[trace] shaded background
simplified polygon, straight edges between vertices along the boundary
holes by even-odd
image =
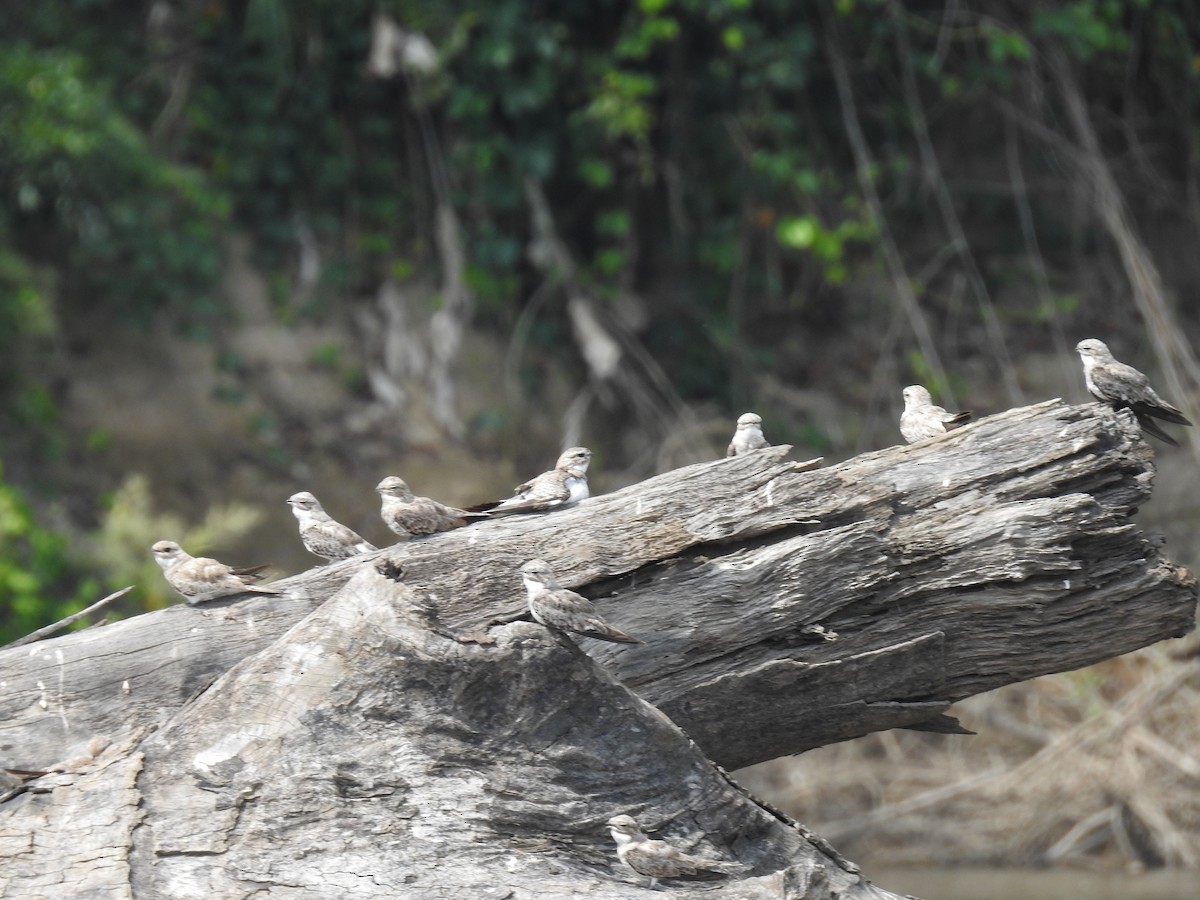
[[[1098,336],[1194,417],[1200,372],[1189,338],[1200,330],[1192,295],[1200,275],[1200,14],[1190,2],[940,3],[719,0],[405,2],[46,0],[0,7],[0,634],[12,639],[131,582],[122,615],[175,602],[146,549],[162,537],[236,564],[272,560],[283,573],[311,566],[284,499],[302,488],[370,540],[389,543],[372,488],[384,474],[401,474],[417,491],[458,505],[504,495],[573,443],[592,447],[594,493],[723,452],[739,412],[757,410],[770,440],[831,461],[899,442],[900,388],[920,381],[946,406],[983,414],[1054,397],[1086,400],[1075,342]],[[1195,664],[1158,649],[971,700],[958,711],[978,739],[889,733],[758,767],[743,777],[854,856],[889,862],[1200,867],[1200,699]],[[1196,436],[1172,426],[1186,446],[1159,450],[1157,491],[1141,522],[1165,533],[1175,562],[1197,561]]]

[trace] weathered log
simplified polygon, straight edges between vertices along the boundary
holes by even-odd
[[[609,620],[649,641],[644,647],[585,646],[623,681],[672,716],[720,764],[733,767],[892,727],[921,724],[963,697],[1043,674],[1076,668],[1187,632],[1193,620],[1195,585],[1129,520],[1151,492],[1152,453],[1129,418],[1095,404],[1072,407],[1051,401],[997,415],[938,439],[871,453],[828,468],[783,461],[787,447],[686,467],[554,514],[489,522],[392,547],[280,581],[289,597],[252,599],[205,611],[182,606],[0,653],[0,756],[16,768],[39,768],[79,753],[96,734],[114,741],[165,718],[244,656],[259,651],[333,593],[358,569],[384,557],[403,567],[406,582],[437,608],[441,626],[461,633],[524,611],[518,565],[536,555],[548,560],[563,582],[598,600]],[[736,722],[720,714],[726,707],[740,710]]]
[[[777,818],[744,798],[652,711],[605,677],[613,675],[674,719],[717,763],[737,766],[889,727],[946,728],[942,713],[959,698],[1037,675],[1074,668],[1186,632],[1193,622],[1196,584],[1129,520],[1151,491],[1152,455],[1128,414],[1053,401],[991,417],[938,439],[868,454],[828,468],[785,462],[786,447],[680,469],[554,514],[490,522],[400,545],[284,580],[288,598],[256,598],[208,609],[179,607],[0,653],[0,759],[12,768],[41,769],[109,740],[109,750],[79,759],[50,795],[21,794],[1,806],[0,839],[17,850],[12,885],[49,873],[44,854],[57,853],[64,883],[80,890],[80,871],[61,860],[108,859],[104,888],[133,883],[148,892],[242,896],[258,885],[302,895],[317,883],[356,893],[369,870],[385,896],[440,895],[563,877],[546,892],[610,896],[611,845],[599,824],[615,812],[635,812],[679,841],[753,865],[737,896],[820,896],[817,883],[861,897],[876,890]],[[516,568],[534,555],[547,559],[563,581],[596,599],[608,621],[646,641],[642,647],[581,642],[599,667],[533,624],[486,625],[520,615],[525,603]],[[122,806],[111,818],[85,817],[101,800]],[[404,571],[399,585],[375,569]]]
[[[632,812],[681,848],[745,864],[747,875],[703,892],[710,898],[889,898],[818,840],[746,797],[662,714],[616,682],[578,648],[531,622],[497,628],[493,645],[465,644],[438,633],[415,591],[368,568],[264,651],[244,659],[155,733],[131,739],[9,801],[0,812],[0,845],[8,858],[0,873],[2,896],[241,898],[269,893],[273,897],[503,898],[516,896],[622,898],[641,895],[648,881],[617,865],[604,822],[614,814]]]

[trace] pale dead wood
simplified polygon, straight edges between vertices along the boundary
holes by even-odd
[[[488,522],[387,549],[276,582],[289,594],[200,610],[178,607],[0,654],[0,746],[13,767],[40,768],[77,753],[96,733],[113,740],[164,718],[242,657],[259,651],[335,591],[357,570],[384,557],[403,567],[406,582],[437,610],[441,627],[460,632],[524,613],[524,595],[516,569],[530,557],[546,558],[564,583],[598,601],[608,620],[649,643],[635,648],[588,647],[623,680],[673,716],[719,763],[735,766],[890,727],[919,724],[965,696],[1045,673],[1080,667],[1189,630],[1195,595],[1191,576],[1168,563],[1129,518],[1150,492],[1151,452],[1130,420],[1096,404],[1072,407],[1053,401],[991,417],[942,438],[872,453],[821,470],[783,460],[787,447],[686,467],[554,514]],[[721,714],[726,707],[740,710],[736,722]],[[837,639],[812,633],[819,625]]]
[[[982,420],[943,437],[864,455],[827,469],[785,461],[787,447],[686,467],[556,513],[488,522],[385,549],[277,582],[288,595],[199,608],[182,606],[0,654],[0,748],[12,768],[48,768],[102,735],[116,746],[41,794],[41,781],[0,808],[0,833],[17,854],[5,873],[11,885],[43,884],[52,854],[64,886],[81,884],[86,854],[108,853],[110,881],[151,897],[183,884],[186,896],[311,895],[312,885],[371,896],[509,896],[485,891],[542,885],[542,895],[630,896],[637,883],[614,863],[603,821],[629,811],[692,851],[748,863],[752,876],[706,896],[883,896],[817,841],[747,798],[702,757],[735,766],[898,725],[945,727],[939,715],[959,698],[1044,673],[1078,667],[1190,629],[1196,588],[1130,520],[1150,491],[1152,456],[1130,416],[1094,404],[1072,407],[1052,401]],[[486,626],[521,614],[525,603],[516,568],[535,555],[547,560],[564,583],[589,595],[613,624],[647,642],[643,647],[582,643],[593,661],[532,623]],[[80,796],[132,778],[137,792],[109,808],[115,820],[77,830]],[[698,742],[699,749],[629,689],[655,705]]]
[[[105,596],[100,600],[77,612],[67,616],[60,620],[38,629],[13,641],[4,646],[10,648],[26,645],[41,640],[66,628],[78,621],[102,609],[131,591],[135,585],[131,585]]]
[[[0,809],[0,837],[8,856],[0,880],[5,897],[37,894],[157,897],[387,897],[406,898],[582,896],[607,900],[652,895],[644,879],[617,865],[604,821],[613,814],[632,812],[682,848],[743,864],[749,873],[705,889],[705,897],[750,899],[895,898],[862,879],[855,868],[790,822],[757,804],[715,768],[674,724],[608,675],[578,648],[531,622],[497,628],[494,644],[464,644],[436,632],[417,592],[368,568],[261,654],[248,656],[147,739],[112,749],[80,772],[62,775]]]

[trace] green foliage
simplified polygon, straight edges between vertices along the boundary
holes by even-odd
[[[143,609],[156,609],[178,601],[149,552],[150,545],[160,539],[176,539],[195,556],[213,548],[233,545],[262,520],[260,510],[236,502],[211,507],[200,524],[189,524],[179,517],[155,511],[146,477],[132,474],[110,499],[100,526],[93,534],[74,538],[40,526],[30,505],[18,491],[0,479],[0,645],[64,617],[100,599],[104,593],[135,583]]]
[[[217,236],[228,211],[228,201],[194,170],[175,165],[154,152],[146,135],[115,105],[110,84],[90,72],[84,59],[68,50],[38,50],[20,41],[0,46],[0,189],[16,203],[0,207],[0,317],[14,323],[9,335],[47,333],[53,326],[44,287],[35,276],[34,264],[55,264],[59,285],[68,286],[73,298],[102,297],[130,315],[146,319],[156,310],[173,303],[194,313],[212,305],[210,291],[219,274],[220,257]]]
[[[1032,23],[1034,32],[1048,35],[1062,41],[1073,55],[1086,60],[1099,53],[1126,53],[1131,45],[1127,17],[1131,6],[1143,5],[1112,0],[1077,0],[1077,2],[1043,6],[1033,14]]]
[[[776,236],[780,243],[787,247],[809,251],[824,264],[825,277],[832,284],[841,284],[847,276],[846,257],[846,245],[849,240],[867,241],[875,237],[875,230],[869,222],[847,219],[832,229],[824,227],[814,215],[790,216],[780,219],[776,227]]]
[[[469,256],[466,274],[482,327],[511,328],[545,277],[525,256],[532,230],[526,182],[537,179],[582,281],[599,298],[631,287],[655,301],[647,340],[685,394],[711,392],[724,401],[736,360],[766,359],[785,380],[807,374],[770,348],[779,331],[837,321],[843,285],[880,270],[877,227],[862,204],[841,101],[830,74],[831,47],[849,62],[858,119],[877,163],[870,174],[893,228],[919,242],[942,233],[914,142],[914,116],[896,73],[910,68],[950,179],[977,183],[978,173],[951,173],[959,156],[999,172],[996,107],[1021,108],[1020,82],[1050,49],[1063,49],[1097,87],[1098,106],[1145,108],[1195,93],[1176,89],[1195,59],[1195,27],[1182,4],[1127,0],[1044,0],[985,15],[962,9],[946,20],[933,11],[879,0],[834,0],[818,5],[771,0],[615,0],[547,6],[529,1],[223,0],[174,10],[171,27],[149,28],[137,10],[102,0],[48,0],[0,11],[0,187],[10,202],[0,205],[0,350],[17,335],[46,335],[75,310],[99,309],[150,318],[168,310],[199,336],[210,334],[222,311],[214,292],[223,228],[249,233],[281,322],[295,322],[371,294],[380,279],[436,276],[434,210],[447,200],[457,207]],[[373,78],[365,68],[377,12],[428,38],[437,55],[434,69]],[[314,236],[321,249],[321,277],[313,290],[295,291],[297,247]],[[1157,145],[1191,147],[1191,111],[1183,99]],[[978,193],[954,190],[963,221],[991,222]],[[732,295],[753,299],[739,313]],[[545,334],[565,333],[561,318]],[[233,403],[239,388],[221,386]]]
[[[68,539],[38,525],[28,503],[14,488],[0,479],[0,646],[40,627],[60,619],[98,599],[95,582],[81,578],[71,557]]]
[[[601,300],[626,290],[648,299],[642,339],[684,397],[731,402],[732,368],[753,364],[778,382],[804,385],[821,375],[802,354],[781,350],[780,335],[822,336],[841,327],[852,297],[884,292],[876,223],[865,206],[830,59],[846,62],[863,139],[875,156],[869,177],[934,322],[957,315],[937,279],[959,276],[914,138],[916,114],[897,74],[911,71],[954,205],[973,241],[995,235],[998,182],[1009,163],[997,124],[1014,110],[1030,117],[1031,132],[1055,130],[1027,101],[1049,51],[1063,51],[1078,70],[1102,131],[1157,203],[1171,205],[1155,167],[1191,174],[1200,144],[1196,113],[1197,29],[1190,6],[1141,0],[1039,0],[982,14],[874,0],[605,0],[548,5],[524,0],[340,0],[228,0],[172,6],[169,24],[147,22],[145,5],[86,0],[0,5],[0,384],[6,426],[40,433],[43,459],[66,457],[56,393],[31,363],[29,348],[102,329],[111,317],[170,322],[206,339],[228,320],[216,288],[226,231],[250,235],[279,322],[296,323],[372,295],[381,278],[437,282],[435,211],[447,201],[459,212],[477,326],[506,332],[538,297],[527,338],[547,355],[562,352],[570,326],[527,251],[534,232],[526,184],[536,179],[584,286]],[[146,483],[134,479],[117,492],[92,554],[109,585],[152,584],[150,604],[169,601],[145,546],[168,535],[196,550],[247,527],[244,511],[223,510],[198,533],[154,512]],[[0,483],[7,544],[0,551],[5,602],[20,607],[77,590],[78,566],[11,488]],[[428,38],[437,55],[435,70],[376,77],[365,71],[377,12]],[[1055,189],[1030,191],[1036,237],[1053,273],[1076,264],[1078,228]],[[1057,282],[1045,303],[1006,320],[1039,322],[1079,311],[1080,295]],[[329,343],[312,356],[352,388],[364,384],[363,367],[343,348]],[[225,353],[215,393],[233,405],[246,398],[245,363]],[[298,246],[316,239],[322,270],[312,290],[296,291]],[[1024,152],[1031,187],[1061,183],[1061,161]],[[911,371],[942,395],[922,357],[911,357]],[[78,443],[103,453],[110,436],[98,428]],[[1145,121],[1156,123],[1145,147],[1128,143]],[[251,425],[268,432],[279,426],[264,414]],[[539,372],[518,376],[536,388]],[[982,265],[985,280],[1005,277]]]
[[[209,507],[201,524],[190,524],[176,515],[155,511],[149,481],[144,475],[134,474],[129,476],[108,502],[100,527],[86,542],[85,558],[110,589],[136,583],[144,609],[157,609],[176,602],[180,599],[166,582],[159,567],[149,552],[150,546],[158,540],[175,540],[193,556],[201,556],[215,548],[233,545],[261,521],[262,513],[257,509],[238,502]]]

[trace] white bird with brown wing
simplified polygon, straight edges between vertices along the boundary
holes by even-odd
[[[952,428],[968,422],[973,414],[969,411],[951,413],[940,406],[933,405],[929,391],[921,385],[912,385],[904,389],[902,395],[906,406],[900,418],[900,430],[906,441],[910,443],[945,433]]]
[[[585,447],[573,447],[563,452],[558,459],[555,468],[519,485],[515,490],[514,496],[503,501],[478,504],[468,508],[471,512],[488,511],[493,515],[499,514],[541,512],[573,505],[589,496],[587,472],[593,453]]]
[[[287,501],[298,521],[301,540],[309,552],[328,560],[341,560],[378,549],[349,528],[331,518],[311,492],[303,491],[292,495]]]
[[[388,528],[403,539],[445,531],[464,526],[470,519],[486,517],[486,513],[472,512],[448,506],[430,498],[415,496],[405,481],[397,476],[387,476],[374,489],[381,495],[381,516]]]
[[[635,872],[650,878],[649,887],[653,888],[659,879],[685,876],[722,875],[733,875],[745,873],[750,868],[741,863],[715,860],[689,854],[664,841],[651,839],[643,832],[635,819],[627,815],[618,815],[608,820],[607,825],[617,846],[616,851],[619,859]]]
[[[762,420],[760,416],[752,412],[743,413],[737,420],[735,432],[727,450],[726,457],[733,457],[771,446],[764,436],[761,426]]]
[[[152,545],[151,551],[169,584],[185,598],[189,605],[240,594],[251,593],[276,595],[280,593],[277,589],[250,583],[263,577],[262,571],[268,567],[264,565],[241,568],[233,567],[210,558],[191,556],[174,541],[161,540]]]
[[[526,562],[519,570],[527,591],[529,608],[534,620],[547,627],[558,631],[571,632],[613,643],[640,644],[644,642],[623,632],[604,621],[595,605],[589,599],[561,586],[547,563],[539,558]]]
[[[1180,410],[1158,396],[1143,373],[1129,365],[1117,361],[1103,342],[1096,339],[1084,339],[1075,348],[1082,358],[1086,387],[1094,398],[1117,409],[1127,408],[1132,410],[1142,430],[1170,444],[1178,446],[1178,442],[1169,435],[1155,422],[1155,418],[1181,425],[1193,425]]]

